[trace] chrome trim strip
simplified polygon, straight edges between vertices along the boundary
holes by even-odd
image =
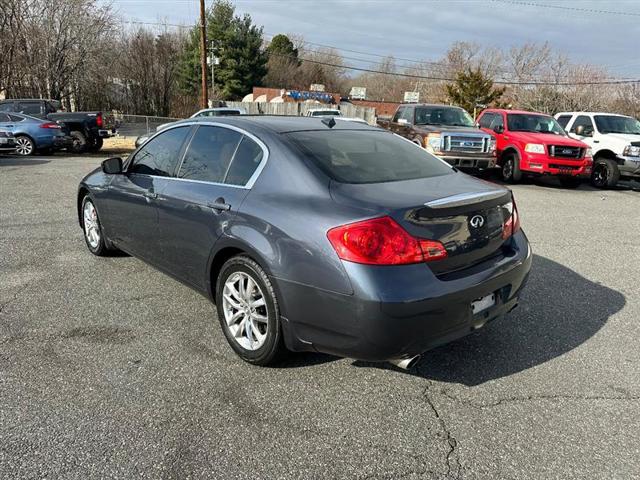
[[[168,177],[148,174],[133,174],[179,181],[199,183],[245,189],[251,189],[262,171],[266,165],[270,153],[268,148],[264,142],[251,133],[241,128],[236,126],[213,121],[207,121],[200,120],[196,121],[181,121],[165,128],[157,132],[147,139],[134,153],[127,162],[127,170],[135,159],[135,154],[152,139],[159,134],[167,131],[171,129],[186,126],[190,127],[204,125],[220,127],[234,130],[251,139],[259,145],[263,152],[263,158],[251,177],[245,185],[237,185],[207,181],[187,179],[183,179],[172,176]],[[179,162],[180,166],[184,160],[184,154]],[[189,140],[189,145],[193,138],[193,134]],[[236,147],[236,151],[240,143],[242,139],[240,141]]]
[[[498,198],[505,195],[509,190],[496,190],[494,191],[482,192],[466,193],[458,194],[427,202],[424,205],[431,208],[451,208],[489,200]]]

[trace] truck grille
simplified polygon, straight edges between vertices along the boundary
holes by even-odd
[[[489,153],[490,149],[490,137],[485,135],[459,135],[451,133],[443,134],[442,140],[444,151],[464,152],[473,153]]]
[[[553,145],[549,145],[549,155],[553,157],[564,158],[569,158],[578,159],[582,158],[584,153],[582,148],[578,147],[569,146]]]

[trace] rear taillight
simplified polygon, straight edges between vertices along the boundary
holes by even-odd
[[[519,215],[515,201],[515,199],[512,199],[512,204],[511,213],[509,217],[505,222],[503,226],[503,232],[502,236],[505,240],[509,238],[514,234],[520,229],[520,220]]]
[[[61,127],[59,124],[51,122],[47,122],[49,123],[44,123],[40,124],[40,128],[49,129],[61,129]]]
[[[331,229],[327,232],[327,237],[341,259],[357,263],[379,265],[396,265],[417,263],[442,259],[447,257],[447,252],[443,244],[437,241],[417,238],[413,237],[390,217],[381,217],[336,227]]]
[[[98,128],[102,128],[103,126],[103,120],[102,113],[98,113],[96,116],[96,124]]]

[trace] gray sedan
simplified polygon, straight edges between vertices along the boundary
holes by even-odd
[[[531,250],[520,224],[513,194],[505,188],[467,176],[412,143],[387,131],[352,122],[296,117],[241,117],[190,119],[172,124],[149,139],[124,162],[118,158],[109,159],[81,181],[77,200],[79,220],[90,252],[102,256],[118,249],[134,255],[201,292],[215,303],[221,328],[234,351],[247,362],[266,366],[286,351],[318,351],[371,361],[389,361],[407,369],[422,352],[467,334],[515,308],[531,267]]]

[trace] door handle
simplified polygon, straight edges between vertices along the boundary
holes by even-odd
[[[209,207],[215,210],[222,211],[228,211],[231,209],[231,205],[227,203],[225,203],[223,199],[222,201],[218,201],[210,203],[208,203],[208,207]]]
[[[143,193],[143,195],[144,197],[150,199],[156,199],[158,198],[158,194],[152,191],[147,191]]]
[[[593,143],[598,143],[601,141],[597,140],[593,140]]]

